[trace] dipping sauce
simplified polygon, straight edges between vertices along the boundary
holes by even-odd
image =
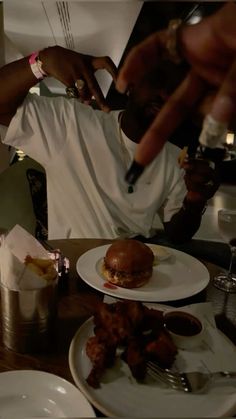
[[[169,331],[177,335],[184,336],[193,336],[198,334],[201,332],[202,328],[201,322],[194,316],[186,312],[175,311],[171,311],[171,312],[165,314],[164,318],[165,326]]]

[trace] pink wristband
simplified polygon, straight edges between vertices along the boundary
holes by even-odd
[[[39,59],[39,52],[33,52],[29,58],[29,63],[32,71],[35,76],[38,80],[42,80],[43,78],[47,76],[47,74],[42,68],[42,63]]]

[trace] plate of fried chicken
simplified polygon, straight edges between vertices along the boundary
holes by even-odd
[[[177,348],[163,325],[163,312],[171,307],[154,304],[145,304],[136,301],[122,300],[112,304],[101,303],[94,316],[86,321],[78,330],[71,343],[69,353],[69,364],[72,375],[77,386],[85,395],[90,402],[105,415],[111,417],[196,417],[206,417],[210,416],[219,417],[236,410],[236,396],[233,387],[226,392],[222,386],[214,387],[201,394],[187,394],[172,389],[160,382],[156,381],[147,374],[146,364],[148,360],[154,360],[162,367],[175,368],[176,357],[180,356]],[[228,345],[225,337],[222,333],[219,337],[219,343],[223,347]],[[185,361],[185,350],[181,354],[183,365]]]

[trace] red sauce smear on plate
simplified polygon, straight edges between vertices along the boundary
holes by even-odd
[[[102,285],[106,288],[111,289],[117,289],[117,286],[114,285],[108,282],[106,282]]]

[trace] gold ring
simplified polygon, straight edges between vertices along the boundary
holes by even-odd
[[[182,24],[182,19],[173,19],[169,21],[169,22],[167,30],[167,36],[166,47],[168,54],[168,58],[173,62],[176,64],[180,64],[182,61],[182,59],[178,45],[178,38],[179,30]]]
[[[77,86],[78,91],[82,90],[83,89],[85,85],[85,81],[82,79],[78,79],[75,83],[76,88]]]
[[[76,87],[67,87],[66,90],[66,95],[70,98],[78,98],[79,96],[78,91]]]

